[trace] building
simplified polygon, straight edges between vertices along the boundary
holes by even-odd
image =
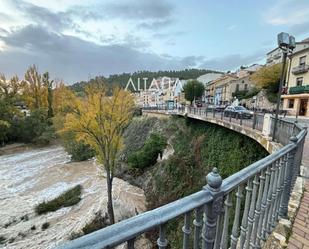
[[[283,101],[283,109],[288,111],[288,114],[292,115],[296,115],[305,116],[309,117],[309,46],[304,46],[304,49],[296,51],[289,56],[288,70],[287,81],[286,88],[287,86],[287,94],[282,95]]]
[[[240,69],[236,71],[236,73],[237,77],[242,78],[252,74],[257,71],[264,66],[257,64],[252,64],[252,65],[247,67],[243,67]]]
[[[283,54],[282,50],[278,47],[267,53],[267,54],[266,66],[275,65],[273,64],[281,63],[283,59]],[[309,38],[306,39],[299,42],[296,42],[296,46],[294,50],[294,54],[295,53],[299,51],[309,47]]]
[[[229,93],[231,94],[230,98],[233,97],[234,94],[238,92],[246,92],[250,91],[254,86],[255,88],[255,84],[251,79],[251,78],[250,74],[243,76],[231,81],[229,85]]]
[[[198,81],[203,83],[205,87],[205,92],[203,96],[202,97],[202,101],[206,103],[210,102],[209,101],[207,97],[211,97],[209,95],[209,91],[207,87],[210,83],[210,82],[219,78],[224,74],[222,73],[208,73],[203,75],[202,75],[197,78]]]
[[[219,78],[210,82],[207,88],[206,92],[209,96],[205,98],[208,100],[212,100],[212,101],[207,103],[218,105],[226,105],[232,102],[232,93],[230,90],[230,85],[231,81],[236,80],[237,78],[236,74],[226,74],[224,75],[223,75]]]
[[[136,102],[138,106],[145,107],[150,107],[163,106],[167,104],[168,103],[175,102],[175,91],[176,83],[178,80],[177,78],[161,77],[160,78],[154,79],[152,81],[148,89],[141,90],[139,93],[135,94],[136,98]]]

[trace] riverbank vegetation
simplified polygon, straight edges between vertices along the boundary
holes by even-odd
[[[206,182],[205,177],[211,171],[213,167],[217,167],[221,176],[225,178],[235,173],[254,162],[264,157],[268,154],[266,150],[254,140],[225,128],[212,124],[187,118],[188,119],[175,117],[163,120],[154,118],[140,117],[133,120],[127,129],[131,131],[138,130],[138,134],[125,132],[126,136],[124,141],[126,145],[120,157],[124,162],[122,168],[117,172],[117,176],[123,178],[136,185],[144,189],[146,197],[148,209],[150,210],[193,193],[202,189]],[[147,147],[145,146],[152,134],[160,134],[160,136],[168,138],[167,142],[172,148],[173,152],[166,159],[153,162],[146,167],[141,168],[137,171],[131,168],[129,159],[138,151],[145,151]],[[181,227],[183,224],[183,219],[168,224],[168,238],[172,248],[179,248],[182,236]],[[156,231],[147,234],[150,239],[155,239],[157,235]]]
[[[68,190],[59,196],[49,201],[45,202],[45,201],[39,204],[35,207],[35,213],[39,215],[58,210],[60,208],[72,206],[80,202],[81,198],[82,186],[78,185]]]

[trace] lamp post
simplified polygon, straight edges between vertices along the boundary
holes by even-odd
[[[282,50],[283,54],[283,60],[281,74],[280,78],[279,89],[277,99],[276,109],[274,125],[273,130],[273,135],[272,139],[274,142],[276,131],[279,113],[280,104],[281,100],[282,87],[284,82],[285,76],[285,68],[286,64],[287,56],[289,52],[292,52],[296,45],[295,44],[295,37],[291,36],[287,33],[283,32],[282,32],[277,35],[278,44],[279,48]]]

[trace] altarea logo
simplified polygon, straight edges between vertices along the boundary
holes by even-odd
[[[137,84],[133,82],[135,81],[130,77],[126,85],[125,90],[133,90],[134,92],[147,91],[159,91],[166,90],[166,89],[170,90],[174,89],[178,84],[182,91],[183,86],[182,83],[178,78],[174,79],[173,79],[169,77],[159,77],[158,79],[152,78],[150,85],[148,83],[149,78],[137,78]]]

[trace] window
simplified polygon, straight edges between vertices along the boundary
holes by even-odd
[[[242,80],[242,83],[244,83],[244,80]]]
[[[299,62],[299,66],[305,66],[306,62],[306,56],[302,56],[301,58],[300,56]]]
[[[239,90],[239,84],[237,84],[236,87],[236,92],[240,91]]]
[[[294,108],[294,99],[289,99],[288,106],[288,108]]]
[[[298,77],[296,80],[296,86],[302,86],[303,81],[303,77]]]
[[[248,89],[248,84],[245,84],[244,86],[244,90],[247,91]]]

